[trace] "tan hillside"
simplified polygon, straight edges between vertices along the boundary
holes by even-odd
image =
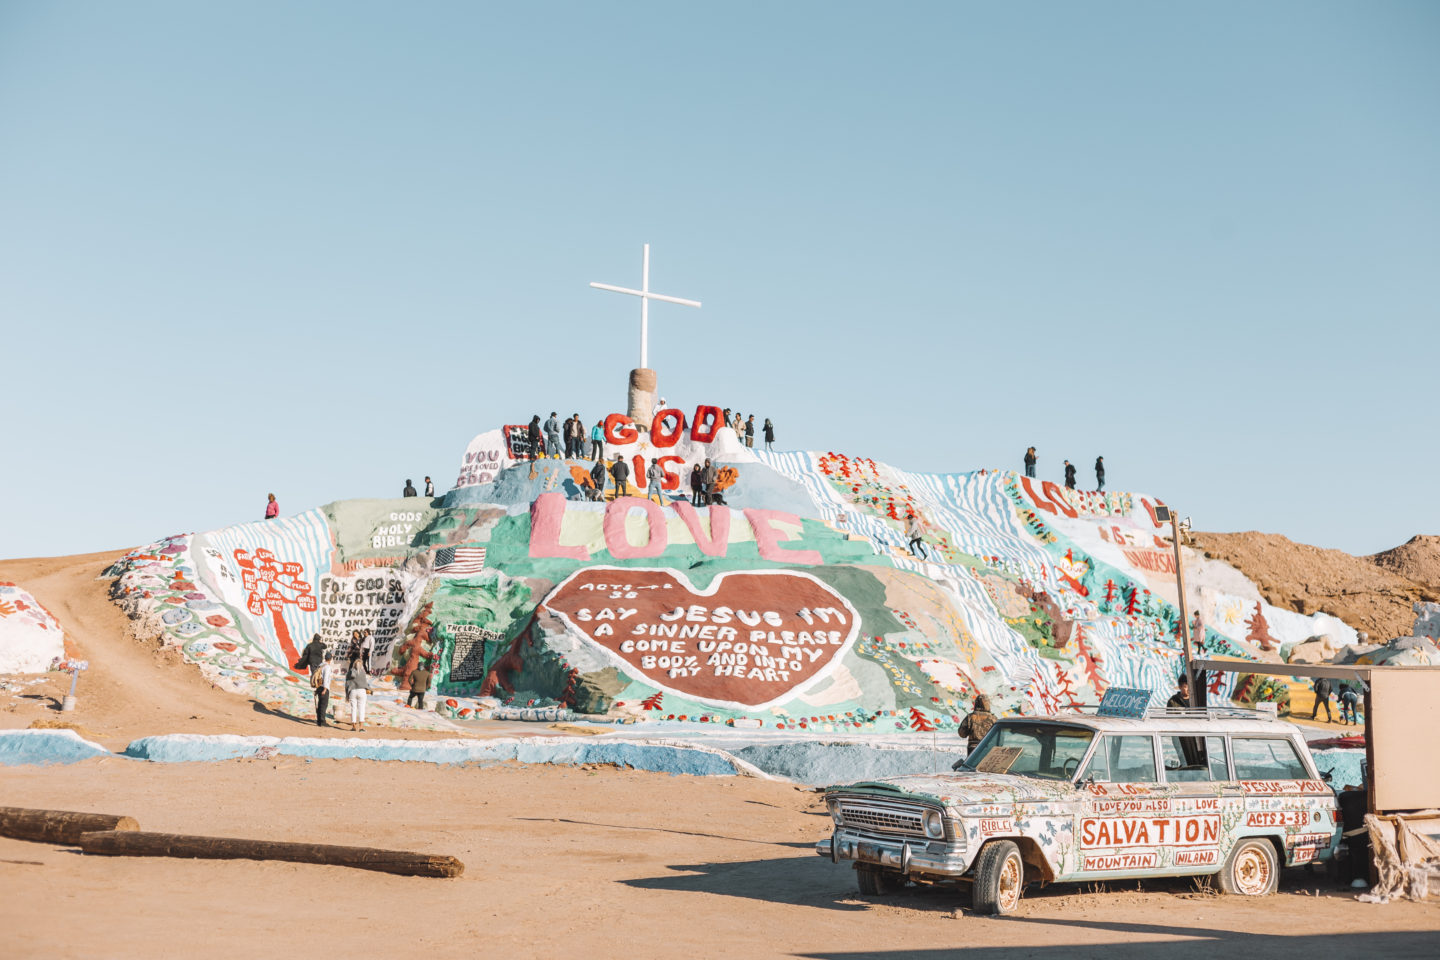
[[[1417,600],[1440,600],[1440,576],[1428,586],[1370,558],[1356,557],[1337,549],[1325,549],[1292,541],[1281,535],[1251,531],[1235,533],[1193,533],[1189,542],[1210,557],[1230,563],[1255,582],[1267,602],[1306,614],[1321,612],[1332,614],[1378,641],[1411,634],[1414,621],[1412,605]],[[1376,556],[1385,557],[1405,549],[1401,547]]]
[[[1440,591],[1440,535],[1417,535],[1404,544],[1376,554],[1365,559],[1433,590]]]

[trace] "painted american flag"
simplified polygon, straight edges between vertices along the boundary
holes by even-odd
[[[443,548],[437,551],[435,557],[435,571],[437,575],[451,577],[462,577],[480,573],[484,568],[486,553],[486,548],[482,546],[459,546]]]

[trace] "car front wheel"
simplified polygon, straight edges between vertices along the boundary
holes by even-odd
[[[976,859],[972,897],[973,909],[980,914],[1009,914],[1015,910],[1021,898],[1024,876],[1024,864],[1018,847],[1014,842],[1007,840],[992,840],[983,847]]]
[[[900,890],[904,885],[903,878],[892,872],[868,865],[857,865],[856,869],[858,889],[861,894],[867,896],[882,896],[892,894]]]
[[[1252,838],[1239,842],[1232,851],[1218,876],[1219,886],[1224,893],[1233,895],[1264,896],[1274,893],[1278,887],[1279,865],[1275,847],[1266,839]]]

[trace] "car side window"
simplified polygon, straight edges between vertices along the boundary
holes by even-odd
[[[1228,776],[1223,737],[1161,736],[1162,756],[1169,782],[1209,782],[1227,780]]]
[[[1122,782],[1139,783],[1154,782],[1158,780],[1155,764],[1152,737],[1145,735],[1108,735],[1101,738],[1083,779],[1092,779],[1096,782]]]
[[[1263,780],[1308,779],[1309,775],[1292,742],[1285,738],[1232,738],[1231,743],[1236,780]]]

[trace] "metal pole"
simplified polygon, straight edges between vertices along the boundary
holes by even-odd
[[[642,336],[640,368],[644,369],[648,368],[648,328],[649,266],[650,244],[643,244],[641,297],[642,307]]]
[[[1201,696],[1198,690],[1194,673],[1189,628],[1187,604],[1183,576],[1183,569],[1177,513],[1172,506],[1170,520],[1171,524],[1175,561],[1180,623],[1186,674],[1190,691],[1190,706],[1194,707],[1200,705]]]

